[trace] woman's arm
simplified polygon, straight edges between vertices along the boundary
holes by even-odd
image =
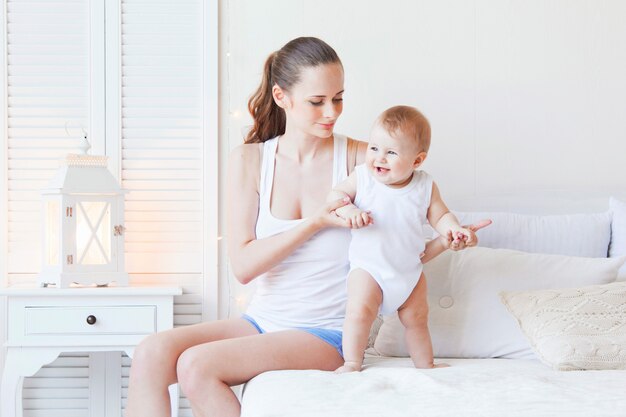
[[[425,248],[424,252],[420,255],[420,259],[423,265],[447,250],[449,247],[447,240],[442,235],[436,238],[427,242]]]
[[[450,246],[453,240],[451,231],[448,231],[447,236],[440,235],[437,238],[427,242],[424,252],[420,256],[421,262],[424,264],[436,257],[448,249],[451,249],[456,251],[465,249],[466,247],[465,241],[461,240],[459,241],[457,246]],[[461,226],[475,233],[479,230],[490,225],[493,222],[489,219],[484,219],[474,224],[468,225]]]
[[[297,248],[315,234],[326,227],[337,226],[346,227],[345,221],[335,215],[334,210],[346,204],[346,201],[334,201],[326,204],[308,219],[290,230],[258,241],[255,232],[259,207],[259,192],[260,152],[258,144],[247,144],[235,148],[230,155],[227,177],[227,196],[226,211],[227,245],[230,262],[234,276],[245,285],[286,258]]]

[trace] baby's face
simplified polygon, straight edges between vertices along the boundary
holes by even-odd
[[[394,188],[398,188],[402,187],[410,182],[414,171],[425,159],[426,152],[419,152],[418,144],[413,139],[404,137],[400,133],[393,136],[377,123],[372,130],[365,159],[366,166],[376,180],[384,184]]]

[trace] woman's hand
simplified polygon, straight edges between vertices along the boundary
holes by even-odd
[[[350,227],[350,225],[342,218],[335,213],[335,210],[351,203],[349,196],[344,198],[332,201],[321,207],[310,219],[312,225],[318,231],[328,227]]]

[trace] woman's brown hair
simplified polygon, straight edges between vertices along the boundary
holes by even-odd
[[[300,37],[290,41],[279,50],[271,54],[265,62],[261,83],[248,102],[248,109],[254,120],[254,124],[246,136],[245,143],[259,143],[280,135],[284,134],[286,125],[285,111],[274,102],[272,94],[272,86],[277,85],[286,92],[300,80],[300,74],[304,68],[313,67],[325,64],[336,63],[341,64],[339,57],[332,47],[320,39],[313,37]]]

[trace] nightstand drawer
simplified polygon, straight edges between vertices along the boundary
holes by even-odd
[[[155,333],[157,329],[156,314],[156,306],[147,305],[139,306],[74,306],[70,307],[64,306],[25,306],[24,336],[35,336],[58,335],[68,336],[73,335],[138,335]]]

